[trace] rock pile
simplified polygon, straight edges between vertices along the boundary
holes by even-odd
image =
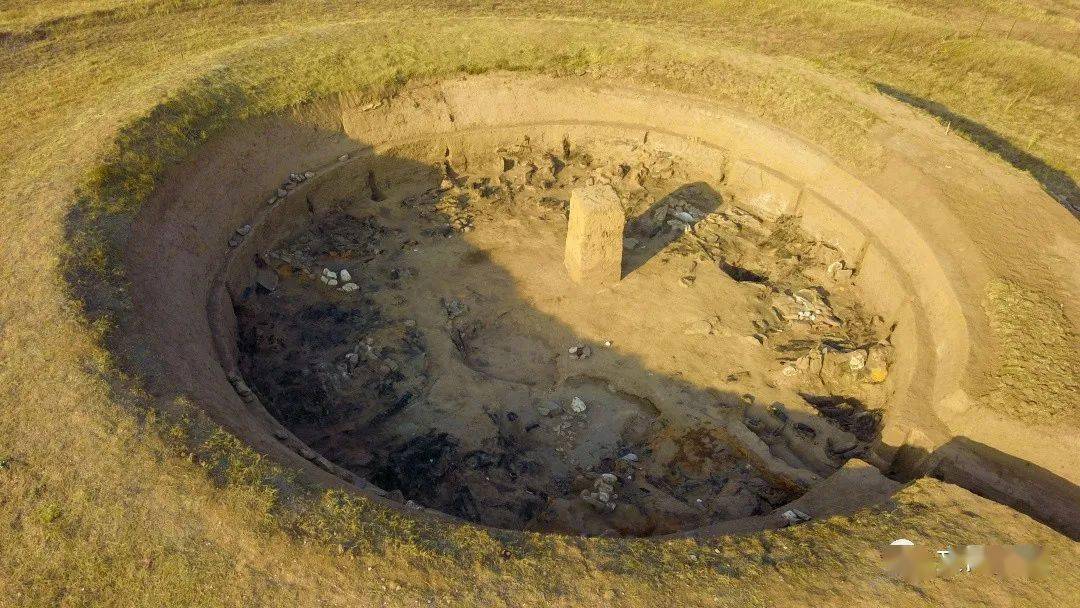
[[[618,481],[617,476],[611,473],[603,473],[595,479],[592,490],[586,489],[581,492],[581,498],[592,507],[600,511],[607,512],[614,511],[616,507],[615,499],[618,497],[615,491],[615,485]]]

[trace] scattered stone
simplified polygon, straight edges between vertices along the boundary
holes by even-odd
[[[693,286],[696,281],[696,277],[693,275],[687,275],[680,278],[680,283],[685,287],[689,287]]]
[[[616,507],[615,503],[611,502],[611,496],[605,493],[587,490],[583,490],[581,494],[582,499],[599,511],[604,512],[614,511]]]
[[[276,192],[277,197],[280,198],[285,198],[288,194],[288,190],[287,190],[283,188],[278,188]]]
[[[781,421],[786,423],[789,419],[789,416],[784,405],[779,402],[774,402],[769,408],[769,412],[775,417]]]
[[[249,234],[252,230],[251,225],[245,224],[245,225],[238,227],[235,232],[241,236],[245,236]]]
[[[673,220],[668,220],[667,225],[672,229],[676,231],[680,231],[685,233],[690,231],[690,225],[676,219],[671,219]]]
[[[636,454],[631,452],[623,455],[619,459],[629,462],[637,462],[639,458]]]
[[[328,268],[324,268],[322,271],[322,275],[328,279],[337,279],[338,275],[336,272],[332,271]]]
[[[338,157],[338,161],[340,162],[344,162],[348,160],[349,160],[350,156],[347,154],[343,154]]]
[[[592,352],[591,348],[587,345],[575,345],[568,349],[569,354],[578,360],[586,359],[591,356]]]
[[[343,284],[341,288],[342,292],[350,293],[358,291],[359,287],[356,283],[348,282]]]
[[[578,413],[582,413],[586,411],[587,407],[584,401],[579,397],[575,396],[572,401],[571,408],[573,412]]]
[[[604,342],[604,346],[609,348],[612,346],[613,342],[611,340],[607,340]]]
[[[444,308],[449,319],[454,319],[463,315],[468,311],[468,306],[456,299],[454,299],[449,302],[444,304]]]
[[[875,344],[869,348],[865,361],[865,369],[868,373],[868,378],[871,383],[879,383],[884,381],[888,375],[888,367],[892,349],[890,346],[882,344]]]
[[[848,360],[848,367],[854,372],[859,372],[865,368],[867,360],[867,352],[863,350],[857,350],[852,352]]]
[[[537,406],[537,411],[540,416],[551,418],[559,416],[563,413],[562,407],[557,403],[553,401],[544,401]]]
[[[306,179],[310,179],[314,177],[315,177],[315,173],[311,171],[306,171],[302,176]]]
[[[812,518],[808,514],[796,509],[790,509],[785,511],[781,514],[786,526],[794,525],[803,522],[808,521]]]
[[[228,243],[229,247],[234,248],[238,247],[243,241],[243,236],[235,234],[229,239]]]
[[[679,221],[685,224],[693,224],[695,220],[690,214],[684,211],[675,211],[673,214]]]
[[[844,260],[838,260],[829,265],[826,269],[827,274],[837,281],[846,281],[851,279],[854,274],[854,269],[847,267]]]
[[[342,269],[338,274],[339,279],[344,282],[348,282],[352,279],[351,275],[347,269]]]
[[[616,497],[614,484],[618,482],[618,478],[614,474],[608,473],[603,473],[594,482],[592,490],[586,489],[582,490],[580,495],[583,500],[598,510],[605,512],[613,511],[616,507],[613,501]]]
[[[821,323],[833,326],[840,326],[840,321],[833,314],[831,308],[816,289],[801,289],[791,294],[780,294],[772,300],[772,309],[779,320],[792,322]]]

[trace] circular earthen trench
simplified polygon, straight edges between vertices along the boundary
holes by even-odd
[[[348,487],[421,516],[450,517],[492,527],[581,534],[647,536],[744,532],[818,519],[887,500],[904,478],[919,474],[908,438],[940,432],[926,406],[954,393],[965,372],[969,339],[961,311],[931,247],[892,204],[812,147],[767,125],[697,100],[624,88],[537,78],[493,76],[418,86],[376,105],[336,97],[281,116],[238,124],[172,172],[136,221],[134,234],[154,246],[129,248],[127,264],[137,298],[130,328],[144,374],[160,392],[187,396],[259,450],[299,466],[321,483]],[[619,280],[610,284],[571,281],[563,264],[569,202],[574,191],[601,187],[615,191],[626,217]]]

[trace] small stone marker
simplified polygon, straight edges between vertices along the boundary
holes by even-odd
[[[571,192],[569,219],[564,261],[568,273],[574,282],[604,285],[616,283],[621,279],[621,267],[625,216],[617,194],[611,186],[602,185],[576,189]]]
[[[579,397],[575,396],[572,400],[571,408],[574,413],[582,413],[586,411],[587,407],[584,401]]]

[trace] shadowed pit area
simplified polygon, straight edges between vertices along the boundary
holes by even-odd
[[[862,308],[838,250],[815,242],[784,218],[767,222],[709,186],[686,160],[639,141],[544,140],[536,133],[491,148],[460,141],[441,163],[381,169],[391,177],[356,180],[328,175],[336,209],[256,258],[257,281],[236,300],[241,374],[274,416],[325,458],[374,483],[402,503],[428,507],[485,525],[569,533],[646,535],[670,533],[772,512],[868,449],[878,439],[891,353],[889,327]],[[614,286],[572,282],[562,264],[570,192],[598,184],[617,191],[628,220],[618,242],[625,250],[625,277]],[[385,157],[407,157],[405,150],[391,150]]]

